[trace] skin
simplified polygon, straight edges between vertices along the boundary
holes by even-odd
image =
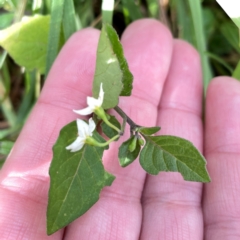
[[[52,147],[62,127],[78,117],[72,110],[86,107],[86,96],[90,96],[95,66],[96,53],[99,31],[92,29],[86,29],[74,34],[62,49],[49,74],[39,99],[27,121],[6,163],[0,173],[0,225],[1,239],[55,239],[71,240],[76,239],[129,240],[168,239],[180,240],[217,239],[232,240],[240,238],[240,204],[239,200],[240,194],[240,122],[240,83],[230,77],[220,77],[212,80],[207,91],[205,118],[204,125],[202,119],[202,78],[199,55],[194,48],[184,41],[174,40],[169,31],[159,22],[150,19],[136,21],[127,28],[122,37],[122,42],[125,54],[134,77],[134,88],[131,98],[120,98],[120,106],[137,123],[144,126],[162,126],[161,134],[169,134],[178,136],[191,140],[199,150],[204,152],[208,162],[207,167],[213,182],[205,184],[184,181],[179,173],[161,173],[157,176],[147,175],[136,161],[125,169],[120,167],[117,158],[117,149],[120,143],[113,143],[103,159],[106,170],[115,175],[116,179],[111,187],[105,187],[100,195],[100,200],[85,214],[67,227],[50,236],[46,236],[46,212],[49,183],[48,170],[52,155]]]

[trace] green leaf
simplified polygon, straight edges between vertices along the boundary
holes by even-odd
[[[139,2],[126,0],[122,0],[123,9],[123,13],[124,13],[126,20],[129,16],[130,19],[135,20],[143,18],[143,16],[140,9],[141,9],[139,5]]]
[[[236,79],[240,80],[240,61],[239,61],[233,73],[232,77],[236,78]]]
[[[13,20],[14,16],[14,15],[13,13],[1,13],[0,18],[0,30],[1,30],[9,26],[9,24],[10,26]]]
[[[0,170],[2,168],[5,162],[5,160],[0,160]]]
[[[1,91],[0,98],[0,102],[2,113],[5,119],[11,127],[16,126],[16,119],[17,119],[15,111],[13,107],[12,101],[10,98],[9,94],[11,86],[11,79],[9,71],[9,67],[7,66],[6,61],[4,61],[2,67],[2,74],[0,74],[0,93]]]
[[[49,172],[51,181],[50,182],[49,198],[47,212],[47,231],[48,235],[52,234],[58,230],[64,227],[82,215],[98,201],[100,192],[104,186],[110,186],[115,177],[103,169],[102,158],[104,148],[102,148],[86,145],[78,152],[71,152],[65,149],[68,145],[72,143],[76,138],[77,129],[76,122],[74,121],[63,128],[57,141],[53,148],[53,158]],[[94,131],[94,138],[100,142],[104,142],[103,138]]]
[[[15,125],[9,128],[4,129],[0,129],[0,140],[13,136],[18,136],[20,132],[20,131],[22,128],[23,127],[22,124],[18,124],[16,125]]]
[[[119,149],[118,157],[119,159],[120,165],[123,167],[125,167],[132,163],[138,156],[141,149],[141,147],[138,141],[136,141],[136,145],[135,150],[131,151],[129,149],[130,146],[134,140],[135,136],[130,137],[127,141],[123,142]]]
[[[150,135],[154,134],[160,130],[162,128],[155,126],[157,127],[143,127],[139,128],[139,132],[145,135]]]
[[[65,0],[64,4],[63,13],[63,20],[62,18],[63,29],[65,40],[66,42],[72,34],[77,31],[75,16],[75,13],[74,4],[73,0]]]
[[[240,28],[240,17],[236,18],[231,18],[233,22],[237,25],[238,28]]]
[[[25,89],[24,94],[23,94],[21,103],[18,109],[17,119],[16,122],[19,123],[24,123],[35,102],[36,86],[37,83],[40,78],[40,74],[36,71],[32,71],[30,72],[26,72],[25,75],[25,86],[24,84]]]
[[[14,144],[14,142],[5,140],[6,141],[1,141],[0,144],[0,154],[7,155],[9,154]]]
[[[49,16],[37,15],[33,17],[28,17],[24,20],[18,23],[14,24],[10,27],[0,31],[0,44],[9,54],[14,60],[19,65],[24,67],[28,70],[38,69],[43,74],[45,70],[46,56],[47,42],[49,27]]]
[[[193,22],[191,18],[188,2],[184,0],[172,0],[171,2],[170,0],[171,7],[171,11],[177,13],[176,15],[177,21],[176,26],[179,30],[178,35],[178,37],[183,39],[192,44],[193,45],[197,45],[195,44],[194,31]]]
[[[194,33],[196,41],[196,47],[200,54],[202,66],[204,92],[205,94],[209,83],[213,76],[210,65],[208,57],[203,53],[206,52],[207,46],[206,38],[205,35],[203,22],[201,1],[189,0],[188,1],[189,6],[191,12],[194,29]]]
[[[234,24],[234,23],[230,21],[227,21],[220,25],[220,30],[222,34],[226,39],[231,46],[239,53],[240,53],[239,42],[239,34],[238,29]]]
[[[101,125],[102,130],[105,135],[109,138],[112,138],[118,134],[118,132],[112,128],[108,126],[105,122],[102,122]],[[114,125],[118,128],[121,129],[121,125],[115,117],[116,116],[109,115],[109,117],[108,121]],[[117,141],[117,140],[118,139],[114,140]]]
[[[78,4],[75,4],[76,17],[78,17],[78,19],[79,29],[87,27],[89,27],[94,20],[94,16],[93,5],[94,0],[90,0],[86,1],[78,1]]]
[[[210,178],[206,169],[206,161],[199,151],[196,149],[192,143],[184,139],[178,137],[172,136],[144,136],[146,141],[145,145],[140,154],[140,163],[143,168],[150,174],[157,175],[161,171],[180,172],[185,180],[191,181],[202,182],[209,182]]]
[[[93,97],[98,98],[99,91],[101,82],[103,85],[103,89],[105,94],[104,99],[102,106],[105,109],[113,108],[117,105],[119,100],[119,96],[129,96],[131,95],[133,76],[129,70],[128,65],[124,56],[122,46],[118,38],[116,31],[108,24],[104,24],[102,28],[98,45],[97,54],[96,70],[95,71],[93,87]]]
[[[14,144],[14,142],[5,140],[3,141],[1,141],[0,144],[0,169],[1,169],[6,159],[12,148]]]
[[[46,69],[45,76],[47,76],[49,71],[50,70],[53,63],[57,56],[59,51],[59,47],[61,39],[61,29],[63,17],[64,5],[64,1],[66,0],[52,0],[51,3],[51,16],[49,29],[48,40],[47,50],[46,63]]]
[[[231,75],[233,72],[233,70],[231,66],[224,60],[222,59],[224,58],[219,57],[215,54],[209,53],[211,52],[206,52],[205,54],[210,58],[214,60],[220,64],[227,69],[230,73]]]
[[[160,10],[159,1],[157,0],[148,0],[146,1],[148,9],[148,10],[150,17],[152,17],[158,19],[159,17],[159,8]]]

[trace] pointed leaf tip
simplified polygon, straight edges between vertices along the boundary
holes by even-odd
[[[158,132],[158,130],[159,132],[161,128],[156,126],[157,127],[141,127],[139,128],[139,132],[145,135],[152,135]]]
[[[181,173],[184,179],[189,181],[204,182],[210,182],[210,178],[206,169],[206,161],[199,151],[196,149],[192,143],[184,139],[178,137],[172,136],[145,136],[146,143],[140,154],[140,163],[143,168],[150,174],[157,175],[159,172],[164,171],[168,172],[168,171]]]
[[[97,57],[96,66],[93,85],[93,95],[95,98],[98,97],[101,82],[103,85],[103,89],[105,94],[102,106],[104,109],[108,109],[113,108],[117,105],[119,100],[119,96],[130,96],[132,88],[133,76],[129,70],[127,62],[124,56],[123,49],[117,34],[111,25],[107,24],[103,24],[102,30],[100,36],[98,44],[97,53]]]

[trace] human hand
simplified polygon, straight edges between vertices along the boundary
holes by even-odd
[[[116,179],[110,187],[105,187],[101,193],[99,201],[86,213],[67,227],[50,236],[46,236],[46,212],[49,183],[48,169],[52,156],[52,148],[62,127],[77,117],[71,110],[86,107],[86,96],[91,96],[92,83],[95,67],[95,58],[99,32],[93,29],[85,29],[75,34],[66,44],[53,65],[40,97],[21,133],[10,156],[0,173],[0,225],[1,239],[66,239],[72,240],[79,239],[118,239],[122,240],[147,239],[192,239],[233,239],[239,237],[239,217],[240,204],[238,203],[239,193],[240,168],[238,163],[240,154],[240,126],[239,121],[240,83],[225,76],[211,82],[206,99],[205,133],[202,126],[202,84],[200,62],[197,52],[188,44],[179,40],[173,40],[168,30],[160,23],[154,20],[141,20],[135,22],[127,28],[122,38],[125,54],[134,77],[134,89],[131,98],[120,98],[120,106],[139,124],[145,126],[162,126],[161,134],[175,135],[191,140],[199,150],[203,151],[203,138],[208,167],[212,182],[204,185],[204,191],[202,184],[184,181],[179,173],[161,173],[157,176],[146,175],[137,161],[126,168],[120,168],[117,158],[117,148],[119,143],[112,144],[103,160],[106,170],[115,175]]]

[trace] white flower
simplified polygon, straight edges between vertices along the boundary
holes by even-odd
[[[101,107],[101,106],[103,102],[104,97],[104,93],[102,85],[102,84],[101,82],[99,95],[98,99],[91,97],[87,97],[87,101],[88,107],[85,108],[80,110],[72,110],[76,113],[82,115],[88,115],[94,112],[94,110],[95,110]]]
[[[88,124],[82,120],[81,119],[77,119],[78,136],[76,140],[73,143],[66,147],[66,149],[72,151],[70,152],[75,152],[81,149],[84,145],[87,138],[92,136],[92,132],[93,132],[96,126],[95,123],[91,117],[89,120],[89,124]]]

